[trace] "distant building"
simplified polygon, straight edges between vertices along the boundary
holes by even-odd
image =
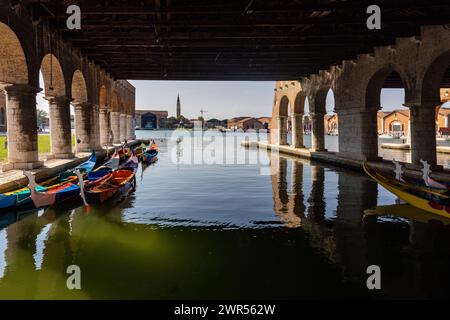
[[[160,129],[166,128],[166,121],[168,117],[168,111],[154,110],[135,110],[135,119],[136,129],[145,129],[149,130]]]
[[[272,118],[270,117],[261,117],[256,119],[263,125],[264,129],[270,129],[270,125]]]
[[[241,129],[245,131],[245,130],[254,129],[264,129],[264,126],[258,119],[250,117],[239,117],[237,118],[229,119],[227,125],[228,129],[234,130]]]
[[[410,110],[406,109],[399,109],[387,112],[379,111],[377,115],[377,119],[378,135],[385,134],[395,137],[407,136],[409,131]]]
[[[325,123],[325,134],[332,135],[337,135],[338,133],[338,118],[337,114],[326,114],[324,118]]]
[[[228,120],[222,120],[214,119],[214,118],[206,121],[205,125],[206,127],[211,129],[216,128],[226,128],[227,126]]]

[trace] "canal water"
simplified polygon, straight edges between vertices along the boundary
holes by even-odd
[[[242,299],[367,298],[381,299],[400,298],[450,298],[450,229],[440,221],[423,222],[398,216],[364,217],[365,209],[397,203],[394,197],[362,174],[303,160],[295,160],[263,151],[243,149],[239,144],[243,139],[266,139],[265,135],[230,134],[226,137],[218,133],[200,134],[140,131],[138,138],[155,138],[160,147],[159,161],[155,164],[137,172],[137,190],[123,201],[87,209],[79,204],[72,208],[40,210],[28,213],[7,213],[0,215],[0,298],[59,299],[104,299],[108,298],[159,299]],[[367,288],[367,267],[378,265],[381,271],[381,290],[371,291]],[[81,271],[81,290],[67,290],[67,267],[77,265]]]

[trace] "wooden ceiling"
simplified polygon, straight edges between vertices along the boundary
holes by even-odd
[[[80,0],[76,1],[28,0],[28,4],[33,7],[35,18],[49,19],[51,28],[61,33],[63,38],[118,79],[217,80],[265,80],[296,79],[340,63],[345,59],[354,59],[358,54],[372,52],[374,46],[395,44],[395,37],[418,35],[420,25],[450,23],[450,0],[388,0],[382,1],[336,0],[309,1],[293,0],[207,0]],[[82,15],[82,29],[78,31],[67,31],[65,8],[67,3],[80,5]],[[366,10],[370,4],[379,4],[382,9],[382,30],[369,31],[366,26],[367,15]]]

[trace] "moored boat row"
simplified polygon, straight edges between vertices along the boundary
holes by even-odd
[[[158,151],[155,143],[148,150],[140,147],[135,150],[124,148],[117,150],[109,160],[94,170],[97,160],[95,152],[93,152],[90,158],[85,162],[76,168],[69,170],[39,184],[36,183],[34,175],[28,172],[23,172],[29,181],[28,185],[8,193],[0,194],[0,211],[14,210],[23,211],[56,205],[60,205],[72,201],[78,201],[81,197],[86,204],[102,203],[118,194],[126,194],[136,186],[136,182],[135,175],[139,165],[139,155],[143,162],[147,164],[155,161]],[[149,151],[153,156],[150,162],[146,155]]]

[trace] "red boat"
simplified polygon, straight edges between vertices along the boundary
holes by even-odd
[[[99,180],[95,181],[96,182],[86,184],[82,187],[82,191],[84,195],[85,201],[90,204],[97,203],[102,203],[113,197],[123,196],[136,186],[135,173],[131,170],[124,170],[120,169],[112,172]]]

